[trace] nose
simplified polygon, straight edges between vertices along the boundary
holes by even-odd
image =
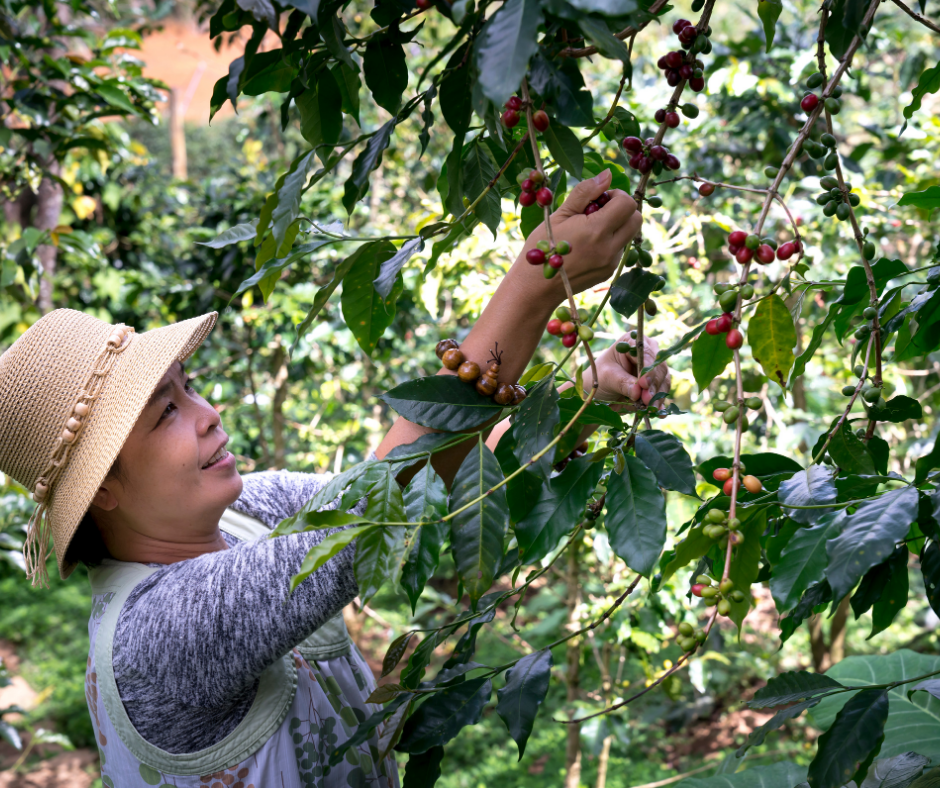
[[[206,400],[199,397],[197,421],[197,430],[200,435],[205,435],[210,433],[214,430],[221,427],[221,418],[219,414]]]

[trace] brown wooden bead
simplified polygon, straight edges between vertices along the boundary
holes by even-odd
[[[73,417],[69,418],[66,425],[67,429],[73,432],[77,432],[81,428],[82,422]]]
[[[463,362],[457,369],[457,374],[461,381],[470,383],[475,382],[480,376],[480,369],[479,365],[472,361],[467,360]]]
[[[497,391],[497,382],[493,380],[485,374],[477,380],[475,387],[478,393],[484,396],[491,396]]]
[[[514,398],[511,405],[518,405],[527,397],[527,393],[525,388],[518,384],[512,384],[514,391]]]
[[[493,397],[495,404],[504,405],[508,405],[514,400],[515,392],[512,385],[503,383],[499,385]]]
[[[85,403],[78,403],[73,407],[73,412],[77,418],[81,418],[88,414],[89,406]]]
[[[457,370],[459,367],[465,360],[463,352],[456,348],[451,348],[444,352],[441,358],[444,367],[451,370]]]
[[[70,444],[74,441],[76,436],[75,433],[67,429],[64,429],[61,434],[61,437],[64,443]]]
[[[449,338],[438,341],[436,348],[436,354],[439,359],[441,359],[446,351],[452,349],[459,349],[459,344],[455,339]]]

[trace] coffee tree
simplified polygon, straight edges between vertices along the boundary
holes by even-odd
[[[693,97],[706,91],[710,69],[729,55],[713,34],[715,2],[693,0],[693,20],[677,19],[664,0],[383,1],[368,10],[330,1],[225,0],[208,11],[211,36],[220,42],[250,28],[246,49],[214,87],[212,111],[243,96],[280,93],[282,129],[296,120],[308,146],[279,178],[256,222],[231,227],[212,244],[253,242],[256,272],[241,284],[239,295],[257,286],[266,299],[290,267],[326,246],[353,245],[296,329],[296,348],[341,283],[344,320],[367,355],[392,323],[408,263],[430,243],[429,269],[482,224],[495,234],[503,222],[502,200],[513,199],[524,236],[543,224],[546,239],[528,249],[526,260],[563,283],[567,297],[545,330],[568,351],[559,360],[534,366],[518,381],[499,378],[502,348],[495,348],[486,369],[464,356],[456,339],[436,346],[446,373],[404,382],[381,397],[391,410],[434,432],[338,475],[274,534],[343,526],[309,553],[294,586],[356,538],[355,572],[366,602],[385,584],[401,584],[414,607],[446,550],[451,553],[468,606],[437,629],[407,632],[390,645],[382,672],[399,675],[372,695],[381,706],[330,759],[333,764],[382,725],[384,749],[410,753],[405,784],[432,785],[447,746],[463,727],[477,723],[497,681],[496,710],[522,755],[551,680],[552,649],[600,633],[640,588],[653,597],[680,572],[689,576],[686,610],[659,610],[675,637],[676,659],[637,693],[611,701],[593,714],[556,721],[573,729],[589,718],[613,713],[682,674],[721,621],[742,628],[758,583],[770,584],[785,641],[812,615],[849,601],[856,616],[871,609],[875,635],[889,626],[908,601],[908,562],[917,560],[930,604],[940,613],[940,493],[934,492],[940,447],[918,460],[908,478],[888,469],[899,459],[890,426],[924,418],[920,402],[885,388],[885,365],[922,357],[940,347],[940,246],[914,268],[880,254],[870,226],[880,220],[847,176],[865,178],[856,160],[840,150],[854,130],[839,128],[840,109],[853,92],[864,99],[866,47],[880,18],[903,12],[938,34],[938,26],[898,0],[826,0],[805,23],[815,32],[813,57],[787,62],[802,92],[779,100],[787,122],[774,132],[763,186],[701,176],[672,151],[686,119],[710,110]],[[601,304],[580,308],[565,271],[570,242],[553,231],[552,214],[571,182],[611,169],[611,187],[629,191],[643,212],[662,207],[664,195],[696,185],[695,199],[730,194],[745,209],[722,243],[707,238],[704,250],[722,277],[700,323],[659,352],[644,373],[689,351],[694,378],[702,391],[722,376],[726,397],[707,400],[713,417],[733,430],[733,451],[695,466],[680,439],[651,425],[683,413],[665,394],[643,395],[628,413],[596,400],[595,327],[631,320],[630,336],[615,347],[642,367],[667,280],[642,235],[629,245]],[[897,787],[912,784],[939,751],[932,737],[940,704],[940,659],[903,652],[818,673],[799,671],[772,677],[749,703],[777,711],[740,749],[737,756],[810,708],[824,733],[808,772],[788,763],[763,768],[772,784],[834,788],[890,775]],[[621,570],[613,602],[542,649],[496,667],[473,662],[476,637],[507,607],[519,615],[528,592],[558,561],[567,561],[576,592],[579,548],[587,532],[603,533]],[[445,214],[388,236],[346,234],[341,226],[303,210],[304,194],[342,182],[344,207],[352,216],[400,129],[418,123],[422,153],[443,134],[448,152],[435,182]],[[826,336],[850,336],[844,356],[844,404],[825,427],[806,467],[779,453],[745,453],[748,432],[770,429],[766,397],[748,395],[747,378],[760,377],[783,392],[794,391]],[[854,245],[845,278],[815,280],[809,239],[788,203],[808,189],[817,185],[815,209]],[[634,45],[655,24],[673,30],[673,47],[658,58],[663,99],[640,118],[620,104],[633,88]],[[414,92],[410,91],[406,52],[429,16],[447,18]],[[620,77],[612,103],[598,105],[581,72],[588,58],[600,59]],[[919,68],[905,123],[940,86],[940,66]],[[664,490],[699,499],[694,517],[682,524],[667,523]],[[433,465],[434,454],[457,447],[466,455],[449,491]],[[807,342],[798,341],[795,319],[812,298],[827,307]],[[771,58],[782,4],[763,0],[756,7]],[[898,204],[929,211],[940,204],[940,185],[905,194]],[[484,442],[495,422],[512,423],[493,453]],[[433,653],[448,647],[451,655],[436,677],[425,676]],[[379,106],[390,118],[369,132],[360,120]],[[580,444],[586,425],[601,425],[607,437]],[[584,213],[603,212],[609,195],[600,196]],[[346,513],[365,497],[369,502],[362,515]],[[281,47],[261,49],[273,32]]]

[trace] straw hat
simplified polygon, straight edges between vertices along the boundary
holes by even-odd
[[[0,470],[31,490],[38,507],[30,521],[24,553],[33,585],[46,581],[45,568],[51,531],[60,576],[65,580],[76,567],[63,562],[72,537],[157,384],[175,361],[187,359],[207,337],[218,318],[215,312],[139,334],[123,324],[115,326],[81,312],[62,308],[49,313],[27,330],[0,358]]]

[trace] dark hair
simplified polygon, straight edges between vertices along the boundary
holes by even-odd
[[[65,559],[65,564],[82,563],[89,567],[98,565],[106,558],[111,557],[103,539],[100,529],[91,512],[87,511],[71,540],[66,552]],[[120,457],[117,456],[105,479],[116,478],[122,482],[126,480],[121,464]]]

